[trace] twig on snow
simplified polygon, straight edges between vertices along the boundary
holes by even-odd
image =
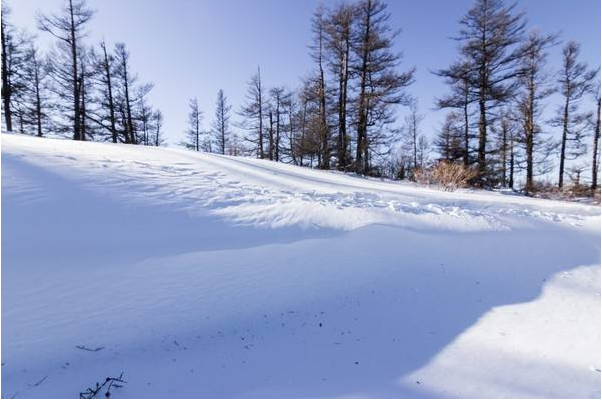
[[[30,387],[36,387],[38,386],[46,380],[48,376],[44,376],[41,380],[34,384],[26,384]]]
[[[104,346],[93,348],[89,348],[85,346],[81,345],[76,345],[75,347],[78,349],[92,352],[96,352],[104,349],[105,348]]]
[[[104,394],[105,398],[109,399],[111,395],[110,391],[112,387],[117,388],[123,387],[122,383],[127,383],[123,378],[123,371],[117,378],[107,377],[102,384],[96,383],[95,388],[87,388],[84,392],[80,392],[80,399],[94,399],[103,389],[106,385],[106,390]]]

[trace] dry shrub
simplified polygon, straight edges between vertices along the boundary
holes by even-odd
[[[421,168],[414,171],[413,176],[415,181],[422,185],[429,186],[434,185],[439,187],[446,191],[453,191],[460,187],[464,187],[473,179],[477,177],[477,171],[473,168],[464,166],[461,162],[440,161],[432,167],[428,168]]]
[[[600,187],[593,191],[589,185],[579,184],[574,183],[565,185],[561,190],[556,184],[549,182],[535,182],[532,195],[534,197],[552,200],[569,201],[587,203],[600,204]]]

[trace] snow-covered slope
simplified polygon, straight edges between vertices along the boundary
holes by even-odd
[[[128,384],[111,392],[117,397],[600,397],[600,208],[493,193],[464,191],[451,193],[244,158],[233,158],[185,151],[2,135],[2,397],[75,397],[87,387],[123,372]]]

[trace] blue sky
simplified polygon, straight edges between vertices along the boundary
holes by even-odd
[[[204,125],[208,128],[212,118],[217,91],[222,87],[233,106],[233,111],[238,111],[244,99],[246,82],[260,64],[264,83],[268,86],[284,85],[293,88],[299,84],[299,79],[313,67],[308,55],[307,46],[310,41],[310,17],[319,0],[90,0],[89,5],[98,11],[89,27],[89,44],[104,37],[109,44],[124,40],[130,49],[133,67],[143,81],[153,81],[155,86],[148,100],[164,112],[166,136],[171,143],[182,141],[186,125],[188,99],[196,96],[205,114]],[[395,46],[404,53],[403,67],[417,66],[416,81],[408,90],[419,99],[421,111],[427,115],[421,130],[432,138],[445,113],[432,111],[433,101],[447,90],[440,79],[429,72],[444,67],[454,58],[456,43],[449,39],[458,31],[458,21],[472,4],[472,0],[396,0],[388,2],[391,15],[391,26],[402,29]],[[582,59],[595,68],[600,64],[600,0],[520,0],[517,8],[526,10],[530,28],[537,27],[546,32],[562,31],[561,38],[577,40],[582,46]],[[62,0],[7,0],[13,12],[12,22],[35,33],[35,11],[50,12],[58,8]],[[559,67],[561,50],[558,46],[550,52],[550,69],[555,70]],[[39,33],[38,42],[43,50],[52,40],[47,34]],[[548,114],[553,111],[555,99],[548,100]],[[327,5],[336,1],[322,1]],[[400,118],[406,112],[402,108]]]

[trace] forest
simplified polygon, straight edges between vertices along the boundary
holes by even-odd
[[[441,78],[441,93],[434,103],[420,108],[411,90],[417,84],[414,66],[393,48],[400,32],[385,2],[378,0],[358,0],[329,7],[317,6],[310,24],[312,35],[309,51],[314,67],[302,77],[300,88],[265,87],[260,66],[249,74],[245,103],[233,108],[223,90],[218,91],[209,130],[202,127],[204,114],[195,98],[189,100],[188,127],[181,145],[193,150],[236,156],[248,156],[307,167],[453,187],[510,188],[529,195],[549,193],[599,197],[600,133],[600,68],[582,62],[578,42],[562,39],[560,34],[529,28],[524,11],[502,0],[476,0],[459,22],[457,32],[449,32],[458,54],[445,68],[433,68],[432,73]],[[67,0],[53,13],[36,15],[37,29],[55,39],[54,47],[40,50],[35,35],[12,24],[9,4],[2,3],[2,120],[5,130],[29,135],[69,137],[75,140],[108,142],[150,146],[166,145],[162,112],[149,104],[148,95],[154,83],[143,81],[131,67],[127,43],[92,43],[86,39],[88,24],[95,14],[84,0]],[[437,132],[426,135],[420,127],[427,110],[446,110],[446,117]],[[562,53],[562,68],[552,71],[546,63],[551,51]],[[545,119],[544,108],[554,109],[554,119]],[[547,102],[554,93],[563,100],[557,104]],[[406,117],[398,118],[403,108]]]

